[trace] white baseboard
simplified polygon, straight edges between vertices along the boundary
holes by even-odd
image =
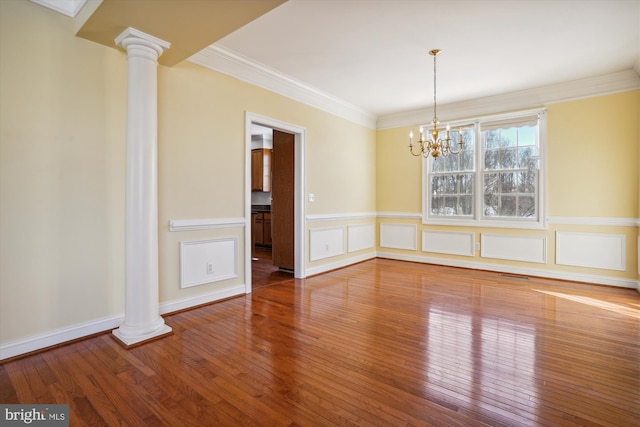
[[[52,331],[25,339],[15,341],[0,345],[0,361],[67,342],[99,333],[112,330],[120,326],[125,316],[121,314],[76,325]],[[216,301],[245,293],[245,285],[242,284],[197,296],[161,303],[159,307],[160,314],[165,314]]]
[[[376,251],[372,251],[361,255],[351,257],[334,262],[325,264],[319,266],[313,267],[308,267],[306,270],[307,277],[323,273],[329,271],[341,268],[357,263],[371,259],[376,257]]]
[[[163,303],[160,304],[160,315],[165,314],[194,307],[223,299],[245,294],[245,285],[241,284],[215,291],[193,297],[184,298]]]
[[[384,258],[456,267],[485,270],[499,272],[533,276],[547,278],[589,283],[619,287],[637,289],[640,293],[640,282],[636,280],[594,275],[530,268],[525,268],[488,263],[454,260],[416,255],[410,255],[388,252],[378,252],[377,257]]]
[[[4,344],[0,346],[0,361],[23,354],[35,351],[94,334],[117,328],[122,322],[125,316],[121,315],[117,315],[88,322],[56,330],[24,339]]]

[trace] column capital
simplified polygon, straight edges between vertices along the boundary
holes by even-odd
[[[115,40],[116,46],[126,49],[131,45],[140,45],[148,47],[156,51],[157,55],[159,56],[170,47],[170,43],[156,37],[147,34],[132,27],[127,27]]]

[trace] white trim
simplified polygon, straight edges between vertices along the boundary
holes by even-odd
[[[311,229],[309,231],[309,261],[311,262],[346,254],[345,253],[345,249],[346,227],[343,226],[339,227],[331,227]]]
[[[578,99],[640,89],[640,77],[634,70],[630,69],[625,71],[552,85],[515,92],[462,101],[450,104],[438,105],[438,115],[442,122],[484,115],[502,111],[510,111]],[[377,122],[377,130],[411,126],[429,121],[433,112],[431,107],[421,109],[379,116]]]
[[[353,104],[347,102],[266,66],[227,48],[214,44],[191,56],[188,61],[204,67],[233,77],[248,83],[268,90],[343,118],[371,129],[376,129],[376,116]]]
[[[422,252],[427,252],[467,256],[474,256],[475,250],[475,232],[469,232],[438,231],[432,230],[422,230]]]
[[[359,107],[321,91],[220,45],[212,45],[190,57],[188,61],[241,80],[311,106],[372,129],[380,130],[414,125],[418,123],[424,123],[432,113],[432,107],[378,116]],[[640,88],[640,76],[632,69],[624,71],[520,91],[457,102],[449,104],[439,105],[439,116],[454,119],[490,114],[500,111],[510,111],[577,99],[633,90]]]
[[[307,277],[323,273],[352,265],[357,263],[376,258],[376,251],[372,251],[360,255],[351,257],[330,263],[328,263],[317,266],[307,268]]]
[[[417,250],[417,234],[418,228],[416,224],[383,223],[380,223],[379,232],[380,247],[409,250]],[[404,229],[409,231],[410,234],[405,236],[397,231]],[[402,240],[407,236],[409,240]]]
[[[431,264],[465,268],[532,276],[538,277],[604,285],[635,289],[640,287],[640,281],[629,279],[566,272],[551,270],[508,266],[497,264],[466,261],[423,256],[419,255],[410,255],[390,252],[378,251],[376,257],[398,260]]]
[[[124,321],[124,315],[120,314],[71,326],[66,328],[62,328],[27,338],[7,343],[0,346],[0,361],[23,354],[49,347],[98,333],[106,332],[119,326]]]
[[[481,233],[481,250],[480,257],[487,258],[547,264],[547,236],[523,236],[505,235],[490,233]]]
[[[246,220],[242,217],[237,217],[233,218],[224,218],[202,219],[180,220],[169,220],[169,231],[173,232],[176,231],[183,231],[198,230],[220,228],[246,227]]]
[[[78,13],[82,8],[86,4],[87,0],[31,0],[32,2],[55,11],[62,14],[72,18],[75,18]]]
[[[115,45],[127,49],[127,45],[122,42],[128,39],[136,39],[135,43],[129,43],[134,44],[141,42],[151,43],[153,48],[156,50],[158,55],[161,55],[165,50],[170,49],[171,43],[131,27],[128,27],[117,36],[114,41]]]
[[[182,289],[226,280],[238,277],[238,237],[232,237],[230,238],[225,238],[191,241],[180,241],[180,288]],[[228,243],[232,241],[232,247],[233,267],[231,271],[227,271],[223,274],[214,273],[206,274],[199,274],[197,279],[187,280],[189,273],[193,274],[193,269],[187,269],[187,249],[190,247],[203,246],[208,245],[210,252],[213,248],[213,244],[223,243]],[[202,270],[205,270],[205,262],[218,267],[228,268],[226,264],[225,256],[220,252],[213,253],[209,252],[207,258],[203,260],[201,251],[200,257],[192,253],[196,260],[202,261]]]
[[[307,215],[305,219],[309,222],[328,221],[348,220],[359,219],[375,219],[377,216],[376,212],[365,212],[363,213],[359,213],[327,214],[323,214]]]
[[[251,125],[255,124],[295,134],[295,145],[294,212],[294,278],[306,278],[305,266],[306,244],[305,222],[306,208],[305,198],[306,190],[306,128],[296,125],[247,111],[245,115],[245,218],[246,225],[251,223],[251,151],[252,147],[251,140]],[[246,293],[251,292],[252,263],[251,244],[251,227],[245,227],[245,267]]]
[[[351,253],[368,249],[375,249],[375,223],[356,223],[356,224],[347,224],[347,252]]]
[[[554,216],[547,218],[546,224],[561,225],[610,226],[633,227],[640,227],[640,218],[595,217],[572,217]],[[506,224],[496,221],[495,223],[490,220],[485,220],[485,223],[481,225],[474,221],[466,221],[440,220],[432,218],[427,225],[467,226],[481,228],[534,228],[531,223],[527,223],[526,226],[521,227],[517,224]],[[422,213],[402,212],[383,212],[377,212],[376,218],[403,219],[423,219]],[[540,227],[540,229],[545,229],[549,227]]]
[[[431,179],[434,157],[422,158],[422,213],[422,225],[436,225],[499,228],[530,229],[547,229],[546,202],[546,176],[547,172],[546,159],[546,108],[536,108],[507,113],[488,115],[450,122],[451,127],[463,127],[473,129],[475,166],[474,170],[466,173],[472,174],[474,179],[473,197],[473,215],[457,216],[431,215],[430,206],[432,199]],[[533,117],[537,116],[537,126],[536,139],[538,150],[538,180],[535,193],[536,203],[536,218],[502,217],[486,217],[483,212],[484,188],[483,189],[484,174],[491,171],[486,171],[481,167],[484,163],[485,150],[482,143],[483,124],[498,121]]]
[[[640,218],[626,218],[604,217],[548,217],[548,224],[569,225],[605,226],[637,227],[640,227]]]
[[[402,212],[378,212],[377,217],[378,218],[401,219],[422,219],[422,213]]]
[[[107,317],[55,330],[23,339],[0,345],[0,361],[24,354],[71,341],[84,338],[97,333],[105,333],[119,326],[124,321],[124,314]],[[194,307],[223,299],[245,294],[245,284],[232,286],[194,297],[187,297],[159,304],[159,314],[166,314]]]
[[[626,271],[626,234],[594,233],[557,231],[555,239],[556,249],[556,264],[561,265],[621,271]]]
[[[508,221],[499,219],[485,219],[481,220],[465,219],[454,220],[456,219],[435,218],[431,217],[427,221],[422,223],[422,225],[429,226],[441,226],[464,227],[469,227],[489,229],[494,228],[522,229],[533,230],[546,230],[548,227],[537,221],[519,220],[517,218],[512,221]]]
[[[188,297],[170,301],[160,304],[160,314],[166,314],[190,308],[228,298],[245,294],[245,284],[237,284],[239,285],[234,285],[193,297]]]

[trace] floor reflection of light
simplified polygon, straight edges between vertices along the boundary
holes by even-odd
[[[536,290],[535,291],[560,298],[566,299],[572,301],[599,308],[635,318],[640,319],[640,310],[633,308],[593,298],[550,291]]]
[[[535,329],[531,326],[503,318],[484,317],[480,313],[475,316],[433,309],[428,312],[427,335],[427,349],[425,355],[426,377],[425,386],[433,399],[441,399],[458,404],[465,404],[484,412],[496,411],[495,402],[499,399],[508,399],[514,408],[525,408],[539,404],[539,395],[535,380],[536,372],[535,346],[536,342]],[[534,421],[523,415],[512,415],[525,424]]]

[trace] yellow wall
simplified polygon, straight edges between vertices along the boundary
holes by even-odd
[[[638,109],[640,90],[604,96],[548,105],[548,187],[549,216],[638,218]]]
[[[0,340],[5,342],[122,312],[124,300],[124,138],[126,134],[126,65],[121,52],[103,48],[73,36],[72,20],[27,1],[0,1]]]
[[[417,126],[382,130],[377,132],[377,162],[376,166],[377,172],[377,212],[400,212],[421,213],[422,192],[421,157],[415,157],[409,154],[408,145],[408,136],[410,131],[416,132]]]
[[[244,232],[242,228],[231,229],[181,232],[168,232],[169,220],[243,217],[244,213],[245,110],[306,128],[306,191],[315,194],[315,203],[306,202],[306,215],[375,212],[375,131],[360,126],[284,97],[189,63],[185,62],[171,68],[161,67],[159,71],[159,218],[161,301],[169,301],[215,291],[231,284],[244,284]],[[239,278],[186,289],[179,289],[179,244],[181,240],[196,240],[236,236],[240,245]],[[311,266],[326,263],[327,261],[311,263],[305,256],[306,264]],[[335,225],[345,225],[339,221]]]
[[[124,308],[124,212],[127,70],[126,54],[73,36],[72,19],[27,1],[0,1],[0,345],[122,315]],[[244,227],[170,233],[169,220],[232,218],[244,216],[245,115],[247,111],[306,128],[306,175],[308,191],[316,194],[316,201],[305,206],[308,215],[375,212],[375,131],[221,74],[185,62],[172,68],[158,68],[159,234],[160,304],[191,298],[244,282]],[[239,244],[239,278],[185,289],[179,288],[179,241],[236,236]]]
[[[638,230],[636,226],[602,225],[619,219],[631,224],[640,217],[639,200],[640,189],[639,176],[640,163],[639,159],[640,90],[547,105],[547,216],[552,219],[546,230],[527,230],[503,228],[495,229],[484,227],[455,227],[423,225],[421,219],[407,217],[399,219],[385,213],[400,213],[418,215],[422,212],[421,159],[409,155],[406,146],[410,127],[381,130],[377,132],[377,210],[382,216],[377,223],[393,223],[416,224],[418,228],[418,242],[416,251],[383,248],[379,244],[377,249],[400,258],[414,257],[449,263],[453,260],[484,268],[516,268],[553,276],[554,272],[585,277],[621,279],[631,284],[638,276]],[[481,233],[493,233],[502,235],[543,237],[547,239],[547,262],[543,264],[482,258],[478,251],[471,257],[421,252],[421,230],[459,231],[475,233],[475,242],[480,242]],[[625,236],[625,270],[621,271],[559,265],[555,263],[555,238],[558,231],[590,233],[621,234]],[[583,226],[578,218],[589,218]],[[588,224],[600,220],[600,225]],[[486,114],[501,113],[495,110]]]

